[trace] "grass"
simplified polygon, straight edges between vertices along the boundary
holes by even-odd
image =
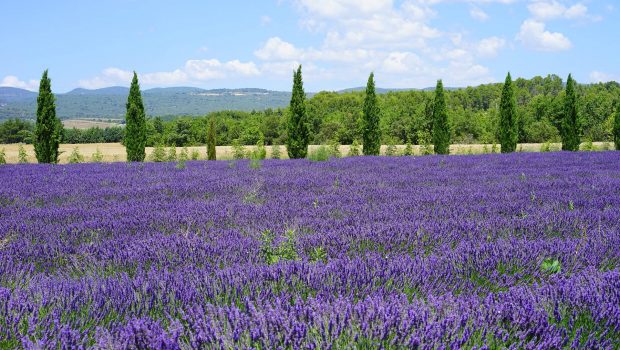
[[[121,143],[92,143],[90,144],[60,144],[60,163],[68,163],[72,152],[77,149],[87,163],[92,161],[98,149],[104,162],[111,162],[126,161],[126,149]],[[474,154],[491,153],[492,146],[480,144],[455,144],[450,146],[450,154]],[[6,162],[16,164],[19,160],[19,144],[0,145],[0,150],[4,150]],[[233,146],[216,146],[217,160],[232,160],[234,156]],[[206,146],[186,147],[189,153],[198,154],[200,160],[206,159]],[[525,152],[540,152],[542,144],[519,144],[518,148]],[[28,163],[36,163],[33,145],[23,145],[27,155]],[[315,154],[322,147],[327,147],[320,145],[309,145],[309,154]],[[413,156],[422,155],[421,145],[412,145]],[[350,145],[343,145],[338,147],[342,155],[349,155]],[[288,158],[285,146],[278,146],[280,150],[280,156],[284,159]],[[596,149],[603,149],[607,142],[594,142],[592,146]],[[268,159],[272,158],[272,152],[274,147],[265,145]],[[406,145],[395,146],[397,154],[402,154],[405,149]],[[147,160],[149,159],[154,147],[146,147]],[[561,144],[550,144],[552,151],[561,149]],[[244,146],[246,151],[254,151],[256,146]],[[381,148],[381,154],[385,154],[388,146],[384,144]],[[176,154],[182,153],[183,147],[176,147]]]

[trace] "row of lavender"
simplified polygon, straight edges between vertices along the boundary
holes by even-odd
[[[260,166],[246,162],[190,162],[181,170],[172,163],[146,164],[15,165],[0,168],[0,348],[200,348],[309,349],[374,348],[618,348],[620,336],[620,155],[612,152],[568,154],[564,153],[403,158],[373,157],[339,159],[323,162],[266,160]]]

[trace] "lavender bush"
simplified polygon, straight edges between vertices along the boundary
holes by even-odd
[[[235,163],[187,161],[185,168],[177,168],[174,163],[42,165],[8,165],[0,169],[0,348],[253,349],[484,349],[619,348],[620,336],[620,153],[591,152],[462,156],[394,157],[353,157],[323,162],[264,160],[261,167],[251,169],[248,160]]]

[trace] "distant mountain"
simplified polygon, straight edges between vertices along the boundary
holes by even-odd
[[[21,101],[31,99],[37,97],[37,93],[30,91],[22,89],[10,87],[0,87],[0,103],[5,103],[17,101]]]
[[[148,89],[142,91],[143,98],[148,116],[201,116],[213,111],[226,110],[239,110],[246,111],[285,107],[290,103],[291,92],[275,91],[257,88],[221,89],[204,89],[192,87],[168,87]],[[129,89],[125,87],[116,86],[92,90],[78,88],[63,94],[56,94],[57,115],[62,119],[123,119],[125,114],[125,104]],[[0,120],[12,118],[35,119],[37,93],[30,91],[16,88],[0,87]],[[377,93],[385,93],[397,91],[417,90],[419,89],[404,89],[376,88]],[[364,91],[366,87],[357,87],[338,91],[340,93]],[[307,93],[307,97],[312,97],[315,93]],[[432,90],[435,88],[427,88],[422,90]],[[445,88],[451,90],[456,88]]]
[[[129,91],[128,87],[113,86],[115,87],[110,87],[90,90],[82,88],[77,88],[66,93],[65,95],[127,95]]]
[[[239,110],[248,111],[284,107],[289,104],[291,93],[254,88],[226,89],[213,89],[209,90],[191,87],[150,88],[142,91],[143,98],[148,116],[162,116],[177,115],[200,116],[213,111],[224,110]],[[125,104],[129,89],[125,87],[109,87],[93,90],[78,88],[63,94],[56,94],[57,115],[62,119],[122,119],[125,114]],[[37,93],[17,88],[0,87],[0,120],[12,118],[35,119]]]

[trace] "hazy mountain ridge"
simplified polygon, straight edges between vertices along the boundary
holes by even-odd
[[[290,101],[291,93],[286,91],[276,91],[258,88],[218,89],[206,89],[191,87],[168,87],[147,89],[142,91],[144,101],[148,116],[188,115],[197,116],[220,110],[236,110],[247,111],[286,107]],[[57,115],[62,119],[118,119],[124,117],[126,99],[129,91],[127,87],[116,86],[97,89],[92,89],[77,88],[65,93],[56,94]],[[0,120],[12,118],[35,119],[37,93],[23,89],[8,87],[0,87]],[[394,91],[418,90],[416,89],[395,89],[377,88],[377,93],[386,93]],[[342,93],[366,90],[364,86],[336,91]],[[309,92],[307,97],[312,97],[315,93]]]

